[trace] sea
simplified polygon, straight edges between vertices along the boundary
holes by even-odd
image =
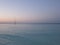
[[[0,45],[60,45],[60,24],[0,24]]]

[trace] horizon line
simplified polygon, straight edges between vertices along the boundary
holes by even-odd
[[[18,24],[60,24],[60,23],[15,23]],[[0,23],[1,24],[16,24],[14,23]]]

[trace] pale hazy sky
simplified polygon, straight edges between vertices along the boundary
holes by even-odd
[[[60,0],[0,0],[0,22],[11,22],[9,21],[13,22],[15,17],[16,17],[17,22],[39,22],[37,23],[42,22],[47,22],[52,23],[52,22],[56,23],[56,22],[60,23]]]

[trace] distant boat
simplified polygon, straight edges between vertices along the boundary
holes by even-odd
[[[14,24],[16,24],[16,18],[14,18]]]

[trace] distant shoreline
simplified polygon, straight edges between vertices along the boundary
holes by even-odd
[[[60,23],[15,23],[18,24],[60,24]],[[1,24],[16,24],[14,23],[0,23]]]

